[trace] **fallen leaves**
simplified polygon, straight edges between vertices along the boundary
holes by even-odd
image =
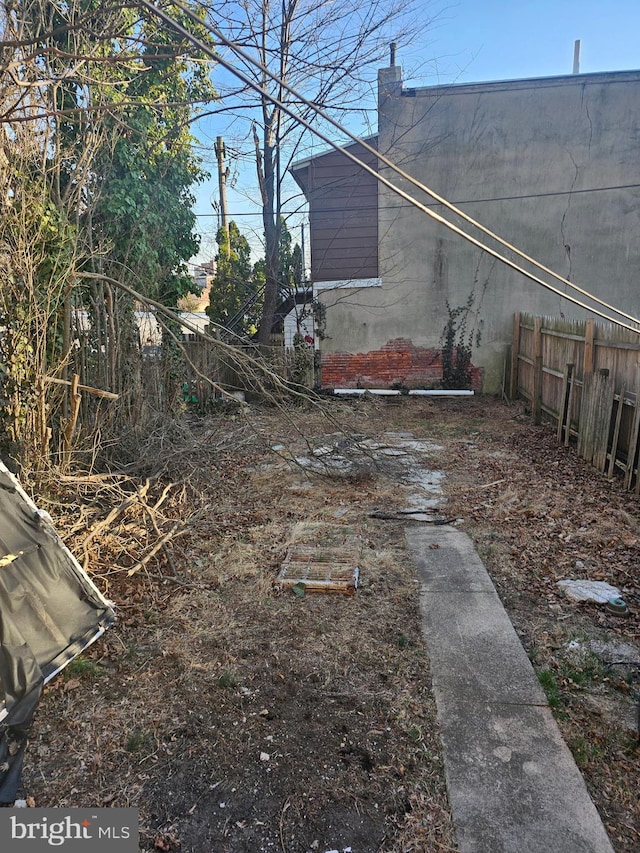
[[[91,803],[141,808],[141,849],[163,853],[206,848],[201,834],[219,828],[219,840],[206,849],[262,849],[281,832],[289,849],[306,849],[313,839],[323,851],[335,844],[321,822],[324,808],[332,821],[346,813],[385,815],[376,827],[388,853],[453,849],[427,658],[421,643],[415,576],[403,560],[402,526],[367,518],[380,505],[395,511],[399,485],[391,478],[353,483],[322,477],[303,483],[285,468],[271,469],[264,444],[301,442],[300,433],[263,412],[264,439],[245,429],[237,451],[225,422],[205,421],[216,437],[197,447],[187,441],[161,458],[144,460],[147,476],[155,463],[166,470],[150,483],[143,500],[154,509],[156,526],[138,498],[88,542],[93,574],[119,605],[117,627],[91,650],[106,672],[96,683],[55,680],[47,689],[34,733],[48,748],[30,751],[25,781],[42,805]],[[586,780],[621,853],[638,849],[633,833],[638,797],[637,753],[585,696],[623,695],[628,705],[636,687],[614,673],[585,685],[583,667],[568,668],[563,649],[571,632],[588,628],[638,642],[639,499],[607,481],[553,439],[552,433],[516,416],[519,409],[483,400],[432,404],[403,399],[401,406],[361,401],[334,409],[369,435],[404,428],[445,447],[437,461],[446,470],[447,516],[460,518],[472,534],[532,659],[553,672],[567,716],[566,739],[583,736]],[[351,597],[276,595],[272,588],[291,526],[299,521],[337,522],[365,527],[368,563],[365,584]],[[90,529],[136,491],[121,478],[113,484],[83,483],[70,487],[67,544],[80,543]],[[555,582],[566,577],[604,579],[620,588],[633,613],[623,621],[591,605],[573,605],[560,595]],[[306,410],[298,413],[305,443],[322,444],[327,423]],[[179,520],[188,520],[189,534],[167,541],[133,577],[126,576]]]
[[[154,840],[154,849],[160,851],[163,853],[171,853],[180,850],[181,844],[180,839],[172,832],[163,832],[157,834]]]
[[[629,690],[640,699],[639,678],[630,686],[603,668],[586,676],[569,658],[565,648],[574,637],[617,637],[636,644],[640,641],[640,550],[637,538],[639,497],[623,490],[616,481],[608,481],[570,450],[556,444],[554,430],[504,418],[507,408],[484,421],[472,448],[466,445],[464,461],[448,446],[445,455],[446,487],[450,497],[449,508],[463,517],[515,626],[537,669],[550,672],[559,689],[558,721],[567,742],[572,744],[591,794],[603,817],[615,828],[612,834],[616,851],[636,851],[638,838],[627,830],[638,819],[637,806],[640,796],[637,768],[629,772],[629,753],[619,746],[634,750],[633,735],[598,712],[588,698],[592,693],[607,698],[620,715],[627,712]],[[623,618],[605,610],[605,604],[571,602],[563,596],[557,582],[564,579],[604,581],[619,589],[631,612]],[[464,503],[463,485],[503,476],[504,490],[488,501]],[[487,446],[503,448],[506,455],[487,453]]]

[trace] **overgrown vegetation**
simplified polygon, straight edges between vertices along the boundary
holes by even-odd
[[[253,336],[257,333],[263,309],[266,274],[266,263],[264,257],[251,264],[251,249],[246,236],[242,234],[236,222],[231,220],[228,226],[228,233],[222,226],[217,233],[218,252],[215,259],[216,271],[211,285],[210,298],[207,313],[214,324],[231,333],[232,339],[242,335]],[[286,302],[303,283],[302,254],[299,244],[294,245],[285,221],[281,216],[278,273],[278,304]]]
[[[406,484],[392,455],[381,466],[367,457],[369,476],[317,475],[288,464],[270,449],[286,445],[294,458],[336,461],[331,448],[354,461],[363,435],[386,448],[390,433],[410,433],[433,448],[425,461],[443,472],[447,511],[486,550],[486,564],[515,628],[558,709],[553,711],[618,853],[636,853],[638,804],[637,666],[620,667],[623,643],[638,647],[640,527],[633,497],[556,443],[554,431],[533,427],[520,406],[485,398],[453,400],[392,397],[329,402],[329,409],[345,428],[338,434],[326,419],[327,411],[291,407],[289,423],[272,407],[254,405],[241,417],[216,414],[186,421],[180,433],[150,437],[129,476],[73,477],[42,507],[56,512],[66,541],[119,606],[120,620],[85,655],[103,675],[75,671],[48,683],[33,730],[23,778],[25,795],[39,807],[103,805],[140,808],[141,850],[277,849],[283,836],[288,850],[356,848],[398,853],[455,849],[440,755],[438,728],[417,607],[415,569],[405,560],[404,524],[372,517],[371,510],[404,506]],[[361,583],[354,597],[279,592],[274,584],[295,527],[313,528],[317,555],[328,554],[326,530],[342,524],[362,540]],[[595,604],[571,602],[558,591],[557,579],[602,575],[623,591],[631,612],[624,619]]]
[[[186,421],[184,430],[159,453],[152,441],[129,476],[78,477],[61,484],[54,503],[66,541],[119,608],[118,623],[84,654],[68,675],[48,684],[32,731],[21,793],[38,807],[107,805],[140,809],[140,850],[196,851],[232,849],[241,853],[277,848],[282,837],[287,850],[342,849],[384,850],[388,853],[455,849],[426,653],[422,642],[414,573],[404,551],[401,527],[370,518],[367,509],[396,502],[406,486],[357,445],[363,430],[375,436],[380,425],[369,419],[368,407],[336,404],[329,408],[348,431],[337,433],[325,410],[290,406],[288,421],[273,406],[252,405],[241,418],[218,412]],[[289,543],[297,537],[330,563],[332,536],[346,528],[356,540],[363,582],[356,595],[282,592],[274,582]],[[340,443],[338,452],[367,467],[369,477],[350,478],[313,452]],[[321,463],[321,475],[305,470],[271,451],[286,446],[294,459],[306,455]],[[87,508],[79,519],[77,500]]]
[[[359,110],[358,92],[369,85],[367,70],[386,57],[390,33],[399,44],[410,39],[412,3],[332,2],[328,7],[323,0],[255,0],[229,8],[229,3],[161,5],[178,27],[162,21],[146,3],[86,0],[18,0],[0,9],[0,96],[4,129],[0,145],[0,327],[6,330],[0,341],[0,449],[23,473],[112,466],[135,458],[137,444],[181,404],[187,355],[180,344],[179,328],[162,318],[162,348],[142,337],[136,315],[154,306],[174,307],[192,286],[185,264],[198,250],[191,188],[205,177],[189,127],[202,110],[217,112],[211,74],[219,44],[227,36],[286,82],[298,87],[317,106]],[[264,355],[277,319],[278,298],[304,284],[301,248],[292,244],[283,214],[289,164],[298,155],[305,128],[281,106],[284,102],[307,121],[317,121],[317,112],[245,60],[237,60],[258,87],[238,86],[219,109],[246,123],[241,134],[254,150],[263,221],[264,261],[247,270],[244,240],[238,232],[221,247],[216,298],[211,309],[212,321],[238,326],[232,331],[257,334]],[[198,363],[187,368],[204,383],[210,379]],[[240,369],[249,376],[255,363],[248,359]],[[197,46],[179,30],[181,25],[198,39]]]
[[[124,284],[171,307],[191,285],[185,263],[197,251],[191,188],[204,174],[194,153],[189,127],[200,106],[214,97],[207,69],[188,43],[131,4],[25,0],[2,7],[0,22],[2,41],[0,96],[4,109],[0,156],[0,326],[0,424],[3,451],[25,470],[66,463],[83,448],[88,463],[122,433],[142,435],[150,423],[140,340],[133,312],[141,306],[118,286]],[[164,407],[174,399],[171,366],[163,366]],[[85,387],[79,397],[68,396],[73,373]]]

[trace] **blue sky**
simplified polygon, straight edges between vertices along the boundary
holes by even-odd
[[[580,72],[585,73],[620,70],[640,69],[640,0],[512,0],[460,0],[448,4],[419,2],[423,18],[418,24],[415,44],[410,49],[399,48],[396,61],[403,66],[405,86],[419,86],[572,74],[575,39],[581,40]],[[229,212],[250,239],[256,258],[260,253],[259,237],[260,223],[256,201],[258,195],[249,149],[238,146],[239,155],[232,163],[232,185],[228,191]],[[202,239],[199,261],[214,256],[217,221],[212,204],[218,197],[217,180],[213,174],[212,179],[196,189],[198,226]],[[201,129],[201,139],[208,148],[217,134],[234,134],[217,118]],[[294,240],[300,241],[300,226],[304,216],[294,216],[290,222]],[[361,117],[355,118],[349,128],[359,134],[367,131]],[[307,151],[326,149],[326,144],[309,140]],[[435,16],[435,21],[425,27],[424,21]],[[205,163],[212,172],[213,157]]]
[[[581,72],[640,69],[640,4],[635,0],[563,0],[540,0],[524,2],[516,0],[460,0],[445,7],[431,29],[430,47],[434,60],[431,66],[434,82],[450,83],[454,80],[469,82],[565,74],[572,73],[574,41],[581,39]]]

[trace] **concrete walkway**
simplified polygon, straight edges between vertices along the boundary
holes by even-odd
[[[469,537],[453,527],[410,526],[405,535],[421,581],[421,605],[424,632],[431,662],[433,684],[443,745],[446,778],[459,849],[464,853],[610,853],[614,851],[570,752],[562,738],[530,662]]]

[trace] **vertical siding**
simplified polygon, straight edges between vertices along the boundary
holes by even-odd
[[[304,188],[309,202],[311,262],[312,278],[315,282],[324,281],[374,278],[378,276],[378,187],[376,179],[338,152],[333,151],[313,158],[295,170],[296,178]],[[376,158],[356,143],[347,148],[370,166],[377,167]]]

